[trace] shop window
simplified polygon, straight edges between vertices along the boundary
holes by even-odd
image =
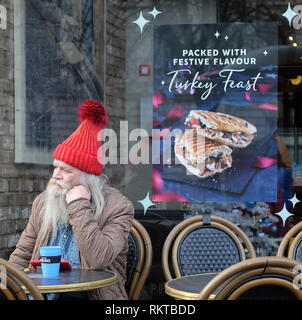
[[[52,153],[55,147],[66,139],[78,126],[78,121],[76,111],[79,104],[87,98],[96,99],[102,101],[103,97],[103,89],[102,80],[95,70],[95,44],[94,37],[98,36],[94,31],[94,2],[91,0],[79,1],[63,0],[54,2],[48,1],[15,1],[15,80],[15,109],[16,129],[15,140],[16,144],[15,155],[15,162],[46,163],[52,162]]]

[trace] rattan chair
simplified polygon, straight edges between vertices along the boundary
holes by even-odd
[[[206,300],[210,298],[217,300],[302,300],[301,282],[298,275],[299,262],[283,257],[271,257],[262,257],[244,260],[228,268],[217,275],[204,287],[199,296],[199,300]]]
[[[166,281],[186,275],[219,272],[236,263],[247,258],[246,252],[249,258],[256,257],[255,251],[250,241],[241,229],[229,221],[212,215],[210,219],[206,219],[199,215],[187,219],[181,222],[174,227],[169,234],[164,244],[162,251],[162,265],[164,274]],[[174,274],[172,275],[172,269]]]
[[[5,295],[1,298],[5,298],[8,300],[28,300],[28,296],[25,293],[24,289],[26,289],[31,296],[35,300],[45,300],[39,290],[29,277],[26,276],[23,272],[18,269],[11,263],[1,258],[0,259],[0,291]]]
[[[128,240],[129,247],[128,252],[127,265],[127,269],[126,276],[127,274],[126,289],[130,300],[138,300],[143,287],[148,276],[150,271],[153,256],[153,252],[151,240],[146,230],[143,225],[134,219],[129,235]]]
[[[279,246],[277,254],[280,257],[285,256],[291,259],[293,259],[302,262],[302,222],[300,222],[290,229],[286,234],[282,240]],[[292,243],[290,245],[290,241],[293,239]]]

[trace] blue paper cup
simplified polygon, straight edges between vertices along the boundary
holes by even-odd
[[[54,277],[58,276],[60,268],[61,254],[61,247],[59,246],[47,246],[43,247],[40,247],[40,258],[42,270],[42,273],[44,277]]]

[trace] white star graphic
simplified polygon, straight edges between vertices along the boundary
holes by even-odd
[[[225,39],[226,40],[230,39],[229,38],[226,34]]]
[[[144,208],[144,214],[145,216],[146,212],[150,206],[156,205],[155,204],[151,202],[149,195],[149,192],[148,192],[146,197],[142,200],[141,200],[137,202],[141,203]]]
[[[291,22],[293,18],[294,17],[298,14],[292,10],[290,4],[291,3],[288,3],[288,7],[286,12],[281,15],[283,16],[288,20],[289,24],[289,26],[291,26]]]
[[[161,14],[163,12],[158,11],[155,6],[154,6],[153,10],[149,12],[148,13],[152,15],[153,15],[154,19],[155,19],[157,15]]]
[[[163,81],[162,79],[161,84],[164,85],[165,83],[164,79]]]
[[[220,35],[220,33],[218,31],[218,29],[214,35],[217,39]]]
[[[142,12],[141,10],[138,18],[138,19],[132,22],[133,23],[137,24],[139,26],[141,33],[141,35],[144,27],[144,26],[150,22],[150,20],[145,19],[142,14]]]
[[[263,53],[265,56],[269,53],[265,50]]]
[[[290,202],[294,205],[292,206],[295,207],[296,203],[300,202],[300,200],[296,198],[296,193],[293,198],[287,200],[292,201]]]
[[[288,211],[286,207],[286,203],[284,201],[284,205],[281,211],[276,213],[275,214],[279,216],[281,217],[279,218],[281,218],[283,222],[283,227],[288,217],[294,215],[289,212]]]

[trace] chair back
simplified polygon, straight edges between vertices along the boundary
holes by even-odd
[[[302,230],[294,239],[289,249],[288,256],[288,258],[296,260],[302,262]]]
[[[250,241],[241,229],[229,221],[212,215],[210,221],[205,221],[201,215],[192,217],[183,221],[174,227],[169,234],[164,244],[162,252],[162,265],[165,277],[167,281],[172,279],[191,274],[219,272],[240,261],[246,259],[246,252],[251,258],[256,256],[254,249]]]
[[[3,294],[8,300],[28,300],[28,296],[25,294],[25,290],[36,300],[45,300],[39,290],[29,277],[28,277],[21,271],[11,263],[1,258],[0,259],[0,265],[1,269],[0,276],[0,290]]]
[[[126,289],[128,296],[130,300],[138,300],[142,289],[149,274],[152,262],[153,252],[151,240],[146,230],[143,225],[134,219],[128,238],[128,254],[127,259],[126,282]]]
[[[299,268],[299,262],[283,257],[271,257],[262,257],[245,260],[231,266],[217,275],[204,287],[199,296],[199,300],[206,300],[210,298],[217,300],[254,300],[302,300],[302,293],[299,278],[297,281],[297,268]]]
[[[297,224],[289,230],[283,238],[280,244],[278,249],[277,256],[281,257],[283,256],[302,262],[302,222],[300,222]]]

